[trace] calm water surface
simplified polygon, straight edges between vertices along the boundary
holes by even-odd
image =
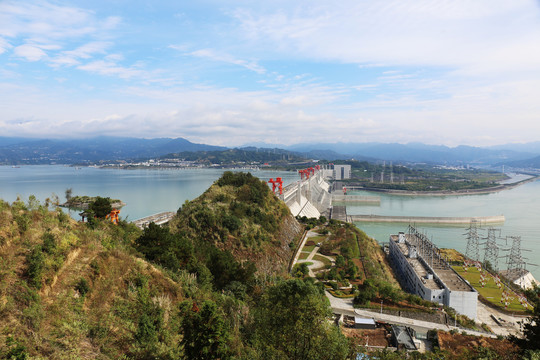
[[[15,201],[19,195],[21,199],[27,200],[30,195],[34,195],[42,201],[53,194],[58,195],[61,202],[65,201],[65,189],[73,188],[73,195],[83,195],[109,197],[122,200],[127,205],[121,209],[121,216],[131,221],[160,212],[167,211],[175,211],[187,200],[192,200],[204,192],[226,170],[218,169],[190,169],[186,170],[172,169],[136,169],[132,170],[104,169],[86,167],[78,168],[62,166],[23,166],[16,168],[5,166],[0,166],[0,198],[9,202]],[[285,185],[297,180],[299,176],[293,172],[260,171],[250,171],[255,176],[265,180],[281,176]],[[76,214],[72,215],[77,218]]]
[[[531,264],[540,264],[540,181],[534,181],[517,187],[513,189],[490,194],[440,197],[436,196],[430,197],[419,196],[415,197],[380,194],[381,200],[380,206],[347,206],[347,214],[373,214],[377,215],[414,216],[485,216],[504,215],[506,220],[503,224],[491,225],[501,230],[501,236],[522,236],[522,248],[531,251],[524,251],[523,255]],[[439,247],[450,247],[465,252],[467,241],[464,235],[467,226],[449,226],[421,224],[417,226]],[[357,226],[380,242],[387,242],[390,234],[394,234],[399,231],[406,231],[407,224],[369,223],[356,223]],[[540,279],[540,267],[529,265],[527,267],[537,279]],[[506,259],[502,258],[499,261],[499,268],[506,268]],[[502,239],[499,243],[503,248],[511,246]],[[483,228],[478,232],[483,236],[487,236],[487,229]],[[509,252],[500,250],[499,257],[506,256]],[[353,194],[374,195],[373,193],[359,192]],[[481,249],[480,253],[482,260],[484,253]]]
[[[200,196],[225,170],[213,169],[179,170],[175,169],[144,169],[128,170],[85,168],[78,169],[64,166],[22,166],[18,168],[0,166],[0,198],[13,203],[18,196],[26,200],[32,194],[42,201],[54,193],[63,201],[66,188],[72,188],[75,195],[103,196],[120,199],[127,204],[122,210],[121,215],[129,220],[133,220],[163,211],[175,211],[187,200],[191,200]],[[381,206],[348,206],[347,210],[349,214],[401,215],[424,216],[479,216],[504,215],[507,221],[496,228],[501,228],[502,236],[517,235],[522,237],[522,248],[530,250],[523,253],[530,263],[540,264],[540,181],[535,181],[510,190],[492,194],[442,197],[410,197],[381,194]],[[419,225],[438,247],[451,247],[463,252],[466,250],[465,226]],[[406,224],[397,224],[357,223],[356,225],[380,242],[387,242],[390,235],[407,229]],[[295,172],[279,172],[258,170],[251,173],[265,180],[281,176],[285,185],[300,179]],[[540,267],[529,265],[528,269],[540,280]],[[500,259],[500,267],[505,269],[505,259]],[[374,195],[370,193],[355,192],[355,194]],[[508,252],[501,251],[499,256],[504,256]],[[505,246],[505,242],[501,241],[501,246]]]

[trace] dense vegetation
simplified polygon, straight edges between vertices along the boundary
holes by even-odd
[[[240,261],[250,261],[256,264],[260,272],[268,270],[270,276],[274,271],[282,272],[290,258],[295,238],[300,234],[301,229],[299,225],[291,215],[286,205],[277,199],[266,183],[248,173],[234,173],[229,171],[224,173],[222,177],[199,198],[183,205],[178,211],[176,218],[171,221],[170,226],[172,232],[191,239],[197,243],[197,249],[200,253],[199,260],[214,263],[217,258],[214,248],[219,249],[226,254],[230,253]],[[268,257],[270,249],[274,253]]]
[[[0,358],[24,359],[28,358],[171,359],[249,359],[286,358],[319,359],[322,351],[328,359],[344,359],[349,352],[348,342],[340,332],[326,323],[329,312],[328,302],[319,288],[309,281],[289,280],[268,269],[258,268],[244,255],[269,251],[272,256],[286,248],[290,255],[289,236],[284,241],[281,221],[292,220],[265,183],[245,174],[227,174],[198,200],[183,205],[171,230],[152,225],[142,231],[122,220],[118,226],[106,220],[97,220],[91,224],[76,222],[60,211],[51,210],[33,198],[26,203],[21,201],[10,204],[0,201]],[[283,331],[287,333],[288,344],[278,337],[270,338],[267,333],[278,334]],[[277,214],[277,221],[264,223],[268,210]],[[252,241],[245,241],[247,230],[257,233]],[[209,217],[208,207],[219,212],[220,217]],[[286,266],[279,259],[275,261],[282,274]],[[305,344],[298,348],[292,345],[299,338]],[[220,193],[229,200],[213,201]],[[296,299],[297,306],[289,307],[291,299]]]

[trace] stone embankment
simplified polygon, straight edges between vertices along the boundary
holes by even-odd
[[[381,200],[379,196],[372,196],[350,195],[344,195],[332,194],[332,204],[341,203],[350,203],[361,204],[380,205]]]
[[[348,222],[380,222],[393,223],[440,224],[468,224],[472,221],[476,221],[480,225],[499,223],[505,223],[505,215],[478,217],[431,217],[409,216],[391,216],[369,215],[347,215],[346,217]]]

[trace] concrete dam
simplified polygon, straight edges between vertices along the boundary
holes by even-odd
[[[317,171],[311,176],[305,179],[300,180],[283,188],[283,194],[279,196],[286,204],[294,216],[305,216],[309,218],[317,218],[323,215],[330,218],[332,209],[334,203],[355,203],[380,204],[380,197],[374,196],[337,195],[330,193],[330,185],[326,182],[325,177],[330,177],[331,170],[326,169],[322,169]]]
[[[354,203],[359,204],[380,205],[381,200],[379,196],[368,196],[337,194],[330,193],[331,189],[330,184],[325,180],[332,177],[332,170],[322,168],[306,179],[302,179],[283,188],[283,194],[279,196],[286,204],[294,216],[305,216],[309,218],[317,218],[322,215],[330,218],[347,222],[370,222],[423,224],[467,224],[474,220],[481,225],[490,224],[497,224],[504,223],[505,219],[504,215],[490,216],[458,217],[401,216],[365,215],[348,215],[346,205]]]

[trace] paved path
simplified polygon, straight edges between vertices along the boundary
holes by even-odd
[[[523,320],[523,317],[516,317],[508,315],[490,307],[478,301],[477,308],[477,320],[478,322],[487,324],[496,334],[504,336],[511,335],[521,335],[521,330],[519,325],[517,322]],[[499,326],[491,317],[491,315],[495,316],[497,319],[501,319],[504,321],[500,321],[503,326]]]
[[[375,320],[395,324],[408,326],[416,329],[425,330],[436,329],[438,330],[449,331],[454,329],[459,332],[465,331],[468,334],[472,335],[496,338],[498,336],[494,334],[489,334],[442,324],[424,321],[386,314],[382,314],[377,312],[360,309],[354,309],[352,299],[346,299],[336,298],[327,292],[326,294],[330,302],[332,308],[335,313],[338,313],[351,316],[357,316],[367,318],[372,318]]]

